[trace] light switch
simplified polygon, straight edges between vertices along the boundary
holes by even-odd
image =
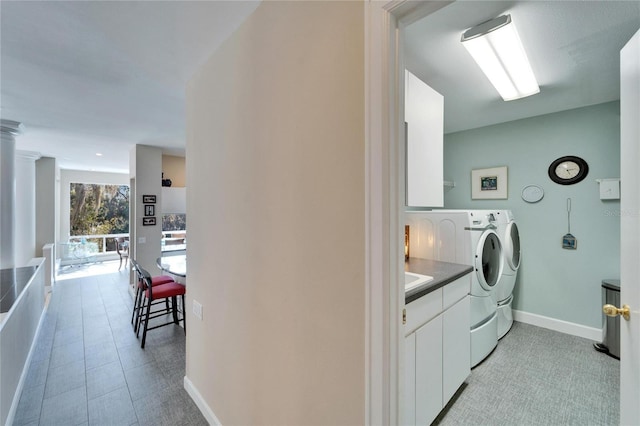
[[[141,244],[146,244],[146,237],[139,237],[138,239],[138,243]]]

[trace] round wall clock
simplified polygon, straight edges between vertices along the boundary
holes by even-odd
[[[564,185],[569,185],[577,183],[583,180],[587,175],[589,170],[587,162],[578,156],[564,156],[553,161],[550,165],[548,171],[549,177],[556,183]]]

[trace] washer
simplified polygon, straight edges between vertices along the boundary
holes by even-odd
[[[453,210],[434,210],[426,212],[406,212],[405,223],[410,226],[410,254],[414,257],[471,265],[475,268],[471,278],[470,296],[471,314],[470,328],[471,338],[471,367],[475,366],[490,354],[497,344],[497,303],[496,286],[503,272],[504,259],[501,241],[497,232],[495,212],[483,211]]]
[[[513,292],[516,282],[517,273],[521,263],[521,248],[519,231],[513,214],[511,210],[501,210],[494,212],[497,220],[498,231],[504,250],[504,265],[503,272],[497,286],[497,294],[496,292],[498,306],[497,310],[498,320],[498,340],[506,335],[513,325],[512,305],[513,297]]]

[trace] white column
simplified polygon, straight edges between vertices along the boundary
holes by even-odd
[[[15,266],[19,267],[27,264],[36,254],[36,197],[35,193],[36,187],[36,182],[35,161],[40,158],[40,154],[36,152],[16,150],[15,157],[15,167],[16,193],[14,204],[15,217],[14,226],[14,258]]]
[[[16,192],[15,165],[15,136],[21,132],[22,128],[21,123],[9,120],[2,119],[0,122],[0,269],[11,268],[15,267],[15,196]]]

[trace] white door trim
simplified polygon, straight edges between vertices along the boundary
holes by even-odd
[[[403,355],[402,310],[404,306],[404,289],[401,285],[404,269],[403,249],[405,173],[404,154],[404,106],[404,63],[402,57],[402,29],[407,25],[449,4],[444,1],[383,1],[369,0],[365,5],[365,183],[366,187],[365,208],[365,236],[366,281],[365,322],[365,425],[401,424],[403,389],[402,361]]]
[[[620,344],[620,424],[624,425],[639,424],[640,420],[640,343],[639,335],[640,331],[640,282],[640,265],[638,261],[640,254],[640,225],[639,221],[640,203],[640,174],[638,170],[640,159],[640,123],[637,118],[640,111],[640,31],[638,31],[625,46],[620,53],[621,91],[620,102],[621,124],[621,241],[621,303],[631,305],[631,321],[620,320]]]
[[[390,130],[390,96],[388,84],[391,69],[388,65],[393,56],[387,43],[391,29],[393,17],[382,8],[380,3],[370,1],[365,4],[365,181],[366,188],[365,205],[365,225],[366,229],[365,256],[366,267],[365,346],[365,424],[370,425],[394,424],[397,417],[396,403],[391,401],[397,392],[395,373],[389,364],[397,357],[396,351],[397,343],[391,335],[390,318],[395,317],[394,307],[398,303],[391,303],[390,290],[390,261],[392,250],[389,228],[392,208],[390,183],[391,177],[389,164]]]

